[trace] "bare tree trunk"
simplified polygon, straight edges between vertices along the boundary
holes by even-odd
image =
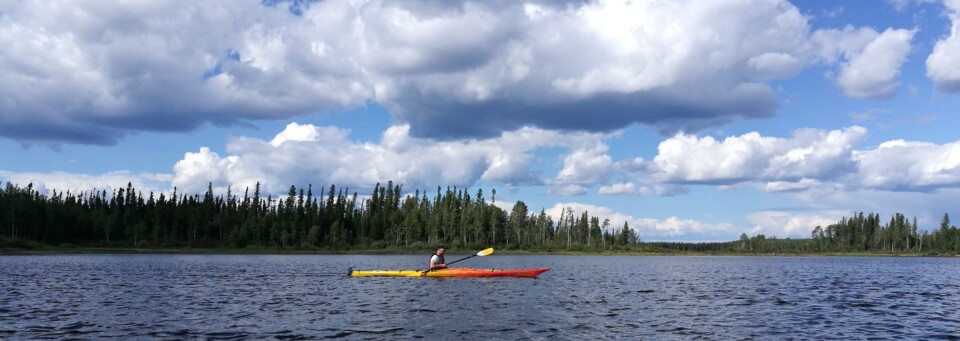
[[[517,229],[517,247],[521,247],[519,246],[523,245],[523,239],[520,238],[520,229]]]

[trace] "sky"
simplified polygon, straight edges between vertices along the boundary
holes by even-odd
[[[131,184],[143,192],[203,193],[211,183],[217,192],[238,194],[260,182],[266,193],[283,196],[291,186],[344,187],[368,196],[375,184],[393,181],[410,193],[449,187],[496,194],[496,204],[508,210],[517,200],[557,218],[565,207],[633,227],[644,241],[728,241],[745,234],[795,238],[809,237],[811,230],[863,211],[916,217],[922,230],[936,229],[944,214],[956,215],[960,190],[960,0],[814,1],[745,0],[691,1],[309,1],[251,0],[155,1],[13,0],[0,3],[0,164],[0,182],[36,186],[41,192],[111,190]]]

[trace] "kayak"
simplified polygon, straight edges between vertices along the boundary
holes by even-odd
[[[447,268],[426,272],[419,270],[351,270],[350,275],[356,277],[516,277],[535,278],[544,272],[550,270],[550,268],[520,269],[508,270],[481,269],[470,268]]]
[[[426,272],[422,270],[352,270],[351,275],[355,277],[518,277],[535,278],[544,272],[550,270],[550,268],[522,269],[508,270],[481,269],[468,268],[449,268]]]

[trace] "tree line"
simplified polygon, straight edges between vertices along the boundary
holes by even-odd
[[[466,189],[438,187],[435,193],[417,190],[412,194],[402,195],[404,189],[390,181],[385,186],[378,183],[368,197],[361,199],[357,192],[331,185],[316,192],[312,185],[302,188],[291,186],[286,197],[262,196],[259,182],[252,191],[247,187],[241,197],[228,188],[226,195],[215,195],[211,183],[204,194],[183,194],[174,189],[172,195],[140,192],[129,183],[126,187],[112,191],[100,190],[78,193],[52,191],[50,195],[41,194],[29,183],[25,188],[9,182],[0,191],[0,240],[27,240],[56,246],[63,245],[134,247],[208,247],[322,249],[332,250],[378,248],[410,248],[425,249],[440,245],[465,248],[498,247],[543,250],[609,250],[635,246],[640,242],[636,232],[625,223],[622,227],[610,228],[609,220],[591,216],[587,212],[577,215],[567,207],[557,222],[542,210],[532,213],[524,202],[518,200],[508,213],[496,205],[496,190],[491,190],[489,201],[481,188],[472,194]]]
[[[482,188],[473,193],[466,189],[438,187],[434,193],[418,190],[404,196],[402,186],[391,182],[376,185],[368,197],[360,198],[358,193],[334,185],[316,190],[310,185],[302,189],[291,185],[285,198],[262,197],[260,184],[238,196],[229,187],[225,195],[215,195],[211,183],[203,195],[178,193],[176,187],[171,195],[140,192],[130,184],[109,193],[105,190],[76,193],[52,191],[50,195],[41,194],[29,183],[25,188],[9,182],[0,191],[0,246],[26,240],[55,246],[68,245],[126,247],[193,247],[311,249],[328,250],[400,248],[427,249],[440,245],[457,248],[474,249],[489,247],[549,251],[583,251],[628,250],[654,252],[767,253],[879,252],[893,253],[960,254],[960,232],[945,213],[938,229],[920,229],[915,218],[908,220],[904,214],[896,213],[884,224],[879,213],[860,213],[825,227],[814,227],[809,238],[792,239],[742,234],[738,240],[723,242],[642,242],[636,231],[625,222],[623,226],[611,226],[610,220],[564,208],[557,222],[543,210],[532,212],[523,201],[516,201],[509,212],[496,205],[496,189],[490,191],[489,202]]]
[[[884,225],[880,213],[865,213],[860,212],[849,218],[845,217],[838,222],[825,227],[817,226],[813,228],[809,238],[795,239],[770,237],[760,234],[750,237],[744,232],[737,241],[723,242],[691,243],[656,242],[643,244],[648,248],[687,252],[735,252],[758,253],[844,253],[848,252],[879,253],[950,254],[960,254],[960,230],[950,223],[949,215],[945,213],[938,228],[929,231],[919,228],[916,218],[908,219],[904,214],[896,213]]]
[[[694,252],[736,252],[759,253],[837,253],[852,252],[875,253],[955,254],[960,254],[960,230],[955,226],[950,224],[950,216],[944,212],[939,229],[921,230],[917,224],[917,219],[908,220],[902,213],[895,213],[886,224],[882,224],[879,212],[865,215],[861,212],[849,218],[845,217],[835,224],[814,227],[810,234],[810,238],[798,239],[768,237],[762,234],[751,237],[745,233],[741,234],[739,240],[727,242],[697,243],[677,243],[663,242],[643,243],[648,247],[666,250]]]
[[[960,253],[960,232],[957,227],[951,224],[949,215],[945,213],[941,220],[939,228],[929,231],[919,229],[916,218],[911,220],[901,213],[894,214],[886,224],[881,224],[880,213],[870,213],[865,216],[862,212],[848,218],[844,218],[838,223],[829,225],[825,228],[818,226],[811,232],[811,240],[816,250],[845,251],[863,251],[937,253]]]

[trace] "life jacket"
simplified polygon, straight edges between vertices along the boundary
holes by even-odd
[[[443,255],[432,254],[430,260],[432,260],[433,256],[437,256],[438,257],[438,261],[435,265],[443,264],[446,265],[445,260]],[[428,259],[428,266],[430,265],[430,261]]]

